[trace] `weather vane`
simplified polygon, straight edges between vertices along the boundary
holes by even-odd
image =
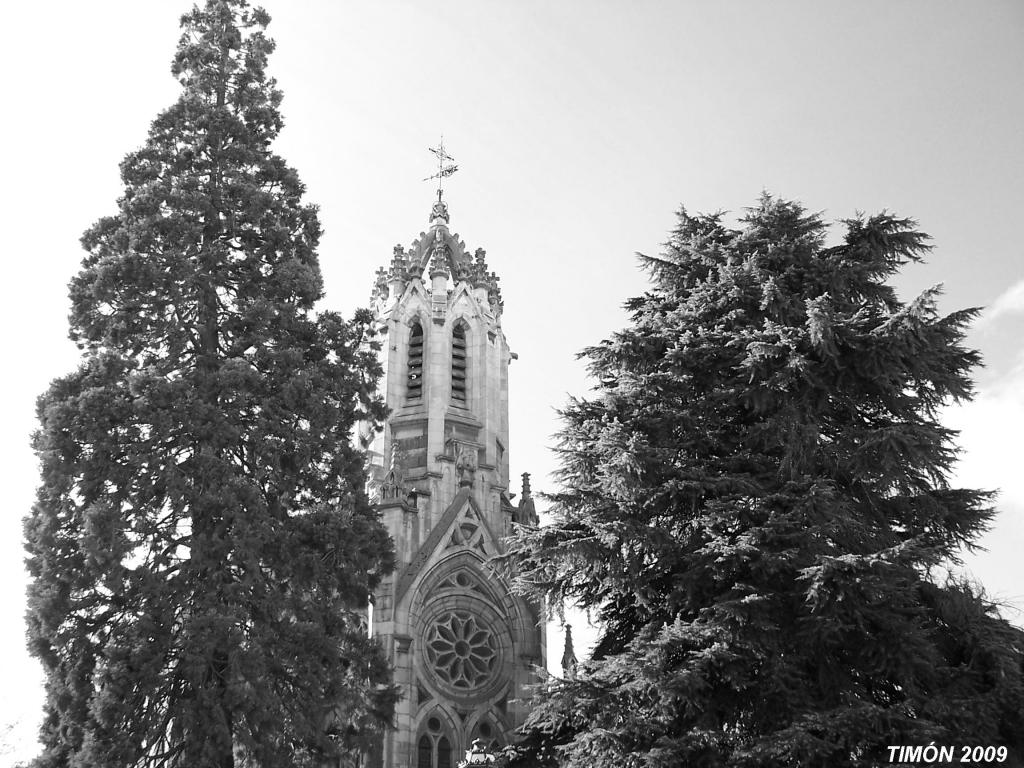
[[[438,201],[440,201],[442,196],[442,180],[452,175],[458,170],[458,166],[454,163],[454,158],[445,152],[443,141],[443,134],[438,147],[432,147],[428,148],[436,157],[438,164],[438,172],[424,179],[426,181],[434,179],[438,179]]]

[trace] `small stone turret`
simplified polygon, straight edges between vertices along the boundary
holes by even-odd
[[[566,678],[574,678],[576,674],[578,663],[573,644],[571,624],[565,623],[565,635],[564,650],[561,662],[563,673]]]
[[[513,521],[520,525],[535,527],[539,524],[539,518],[537,514],[532,496],[529,473],[522,473],[522,492],[520,500],[513,516]]]

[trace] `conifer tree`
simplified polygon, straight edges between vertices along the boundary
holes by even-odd
[[[930,247],[912,221],[884,214],[847,220],[842,243],[828,248],[824,222],[795,203],[764,196],[734,230],[717,215],[690,216],[683,210],[663,256],[644,259],[653,287],[628,303],[632,325],[583,353],[597,382],[593,397],[573,400],[562,413],[560,492],[552,496],[554,523],[545,529],[520,531],[510,550],[519,567],[521,589],[553,601],[577,603],[601,619],[594,656],[570,680],[554,681],[539,694],[516,765],[603,766],[862,766],[890,763],[889,745],[1006,745],[1019,761],[1024,740],[1024,633],[1003,620],[975,589],[940,576],[962,548],[971,546],[992,515],[990,493],[950,486],[955,433],[939,421],[943,404],[970,398],[977,353],[961,345],[973,309],[939,316],[934,288],[905,305],[884,281]]]
[[[96,223],[81,238],[87,255],[71,286],[71,334],[84,355],[78,371],[55,381],[38,403],[41,426],[33,440],[42,464],[42,485],[26,526],[30,586],[29,643],[46,670],[46,710],[38,768],[292,766],[318,765],[364,747],[390,716],[395,697],[383,655],[368,638],[362,607],[392,561],[391,542],[364,495],[363,454],[350,443],[355,422],[381,420],[385,409],[374,393],[379,371],[368,313],[348,322],[332,312],[313,312],[323,290],[316,251],[321,227],[296,172],[269,148],[282,127],[280,92],[265,70],[274,43],[263,34],[270,17],[244,0],[209,0],[182,18],[183,32],[171,70],[183,86],[179,100],[155,119],[144,146],[122,161],[124,191],[115,214]]]

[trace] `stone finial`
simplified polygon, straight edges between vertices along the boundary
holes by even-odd
[[[430,218],[430,223],[432,224],[440,220],[444,221],[446,224],[450,222],[450,217],[447,204],[439,198],[439,199],[433,203]]]
[[[401,275],[404,271],[406,267],[406,258],[403,246],[400,244],[396,244],[393,249],[393,256],[391,264],[392,275]]]
[[[390,266],[386,272],[386,276],[387,282],[391,290],[391,297],[397,299],[401,294],[403,290],[408,271],[408,259],[402,246],[399,244],[393,247],[393,255]]]
[[[375,271],[375,277],[374,286],[371,293],[371,303],[379,297],[385,297],[387,294],[387,272],[382,266]]]
[[[528,498],[531,496],[531,492],[530,473],[524,472],[522,475],[522,498]]]
[[[561,662],[563,673],[566,678],[575,678],[578,664],[572,637],[571,624],[565,623],[565,635],[564,650]]]
[[[503,309],[503,302],[499,285],[500,279],[498,275],[493,271],[487,276],[489,291],[489,295],[492,306],[496,311],[501,312]]]
[[[487,276],[486,251],[481,248],[477,248],[474,254],[474,258],[471,269],[475,286],[487,287]]]

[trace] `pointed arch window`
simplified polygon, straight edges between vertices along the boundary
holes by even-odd
[[[423,362],[424,336],[422,326],[418,320],[411,325],[408,349],[406,398],[408,402],[415,402],[421,400],[423,389]]]
[[[452,751],[450,743],[447,737],[443,736],[438,740],[437,753],[437,768],[452,768]]]
[[[467,404],[468,376],[466,327],[463,322],[457,322],[453,328],[452,335],[451,393],[452,401],[456,404],[464,406]]]
[[[431,739],[424,733],[419,740],[418,745],[418,751],[417,768],[434,768],[432,756],[433,750],[433,745]]]
[[[452,756],[453,752],[451,743],[439,717],[432,715],[426,722],[426,732],[422,733],[417,743],[417,753],[416,768],[453,768]]]

